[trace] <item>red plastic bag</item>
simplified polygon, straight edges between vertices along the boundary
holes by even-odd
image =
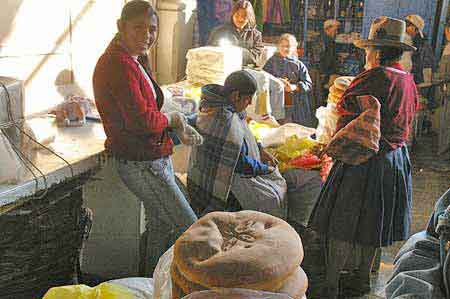
[[[308,153],[305,153],[307,154],[298,157],[291,160],[289,164],[297,168],[304,168],[308,169],[315,168],[319,168],[322,162],[320,158],[312,154]]]
[[[325,154],[322,157],[322,165],[320,173],[323,183],[324,182],[326,181],[331,169],[333,165],[333,162],[331,158]]]

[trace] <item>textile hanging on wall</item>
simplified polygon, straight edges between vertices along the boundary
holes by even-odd
[[[252,0],[250,1],[254,9],[256,20],[257,25],[257,29],[262,32],[263,28],[264,20],[264,2],[267,2],[267,0]]]
[[[263,1],[255,1],[257,2],[261,2],[263,7],[262,12],[264,13],[263,22],[266,23],[276,24],[279,25],[289,23],[291,22],[291,0],[267,0]]]
[[[233,0],[197,0],[198,24],[198,31],[200,39],[200,45],[204,45],[207,43],[210,32],[216,27],[228,21],[233,4]]]

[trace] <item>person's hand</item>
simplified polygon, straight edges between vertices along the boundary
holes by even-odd
[[[270,153],[266,150],[265,149],[261,149],[260,153],[262,162],[269,165],[270,166],[274,166],[278,165],[279,161]]]
[[[177,129],[177,134],[180,139],[181,142],[185,145],[194,146],[198,146],[202,144],[203,144],[203,137],[191,126],[187,124],[183,132],[178,132],[178,130]]]
[[[184,132],[187,125],[187,120],[184,114],[183,114],[179,112],[176,111],[165,114],[166,118],[167,117],[169,125],[169,127],[174,129],[178,131],[179,132]]]
[[[269,174],[273,173],[276,169],[277,168],[273,166],[269,166],[268,168],[268,172]]]
[[[297,86],[295,84],[291,84],[288,79],[285,78],[283,79],[282,80],[284,84],[284,87],[286,92],[292,92],[297,90]]]

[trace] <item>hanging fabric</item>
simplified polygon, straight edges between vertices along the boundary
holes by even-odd
[[[233,4],[233,0],[197,0],[198,31],[199,35],[199,39],[200,45],[205,45],[208,40],[210,32],[217,26],[229,21],[229,19]]]
[[[290,23],[291,18],[290,9],[290,0],[281,0],[282,16],[282,24],[285,24]]]
[[[258,30],[261,31],[263,30],[264,18],[264,1],[260,0],[252,0],[251,3],[254,9],[256,19],[257,27]]]

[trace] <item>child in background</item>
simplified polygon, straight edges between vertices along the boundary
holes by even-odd
[[[285,122],[293,122],[310,127],[314,127],[314,119],[311,102],[309,95],[312,88],[312,80],[305,65],[298,59],[296,53],[298,44],[296,38],[290,34],[283,34],[280,38],[278,44],[278,50],[266,63],[263,69],[274,76],[281,79],[285,85],[285,92],[286,118]]]

